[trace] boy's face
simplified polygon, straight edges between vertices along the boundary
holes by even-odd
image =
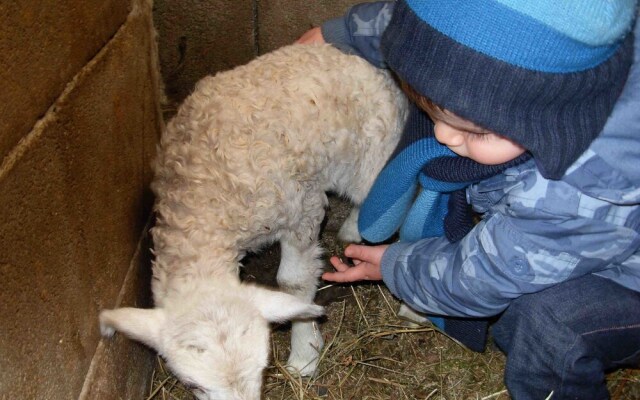
[[[442,144],[458,155],[469,158],[481,164],[490,165],[501,164],[515,159],[526,151],[523,147],[507,138],[482,128],[446,110],[433,106],[424,108],[434,123],[435,137]]]
[[[469,121],[464,119],[445,109],[440,108],[427,98],[421,95],[403,80],[400,80],[402,89],[417,106],[427,113],[434,123],[435,135],[437,140],[458,155],[469,158],[481,164],[490,165],[501,164],[515,159],[526,151],[522,146],[505,137],[482,128]]]

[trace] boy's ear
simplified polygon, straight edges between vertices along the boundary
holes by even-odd
[[[305,302],[292,295],[282,292],[268,289],[253,285],[244,285],[243,287],[249,300],[259,311],[264,318],[270,322],[282,322],[294,319],[316,318],[324,314],[324,308],[314,304]]]
[[[117,330],[130,338],[141,342],[155,349],[160,352],[160,335],[166,319],[164,310],[159,308],[153,309],[122,308],[113,310],[102,310],[99,317],[101,334],[105,337],[111,337]]]

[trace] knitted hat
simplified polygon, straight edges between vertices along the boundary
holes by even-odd
[[[559,179],[567,169],[587,148],[603,127],[626,80],[633,53],[633,35],[629,32],[636,13],[636,0],[592,0],[570,1],[544,0],[527,1],[517,0],[399,0],[381,43],[386,63],[404,80],[421,94],[461,117],[513,140],[527,149],[533,156],[542,175],[550,179]]]

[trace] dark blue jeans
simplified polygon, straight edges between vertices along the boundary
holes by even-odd
[[[640,293],[629,290],[604,278],[588,275],[556,286],[538,293],[523,296],[514,301],[494,325],[492,331],[494,341],[507,355],[505,374],[505,383],[513,399],[545,399],[553,391],[552,399],[608,399],[609,395],[605,381],[605,372],[621,367],[640,364]]]

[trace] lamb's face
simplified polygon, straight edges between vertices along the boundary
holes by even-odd
[[[262,373],[268,362],[269,346],[269,322],[280,322],[295,318],[311,318],[321,316],[324,308],[316,305],[305,303],[291,295],[250,285],[232,285],[225,288],[214,288],[204,293],[194,293],[193,298],[170,302],[165,308],[146,309],[125,308],[102,311],[100,315],[101,332],[105,336],[111,336],[117,330],[156,349],[167,362],[169,367],[183,383],[190,387],[199,399],[260,399]]]
[[[267,366],[269,351],[269,329],[267,320],[246,299],[232,298],[214,304],[208,303],[201,304],[194,309],[170,317],[162,335],[161,353],[168,366],[183,383],[192,390],[199,399],[217,400],[226,399],[259,399],[263,370]]]

